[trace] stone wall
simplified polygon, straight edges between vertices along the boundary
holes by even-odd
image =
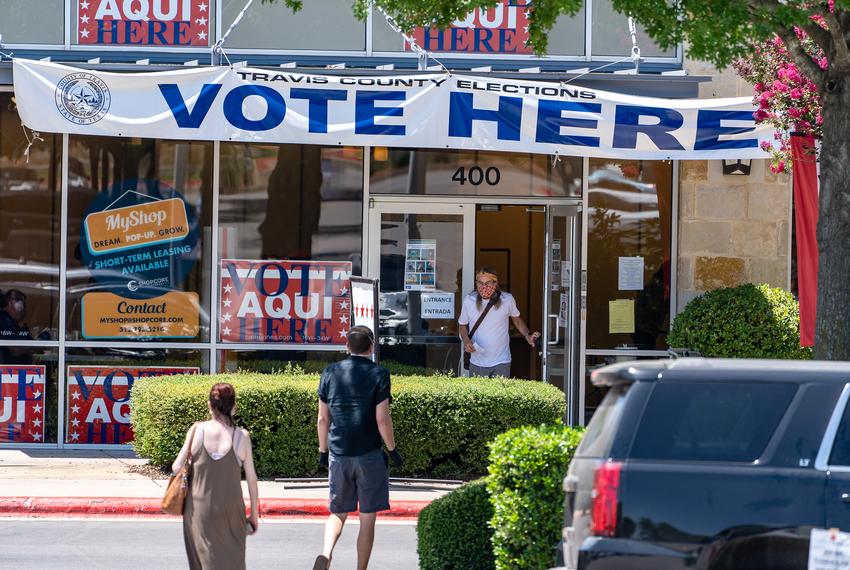
[[[768,161],[754,159],[750,175],[723,175],[721,161],[683,161],[679,162],[678,289],[678,310],[682,309],[689,300],[707,290],[750,282],[764,283],[783,288],[789,288],[789,217],[791,188],[789,176],[770,173]],[[706,98],[750,95],[753,89],[730,71],[720,73],[704,64],[685,61],[689,74],[712,76],[712,81],[700,85],[700,96]]]

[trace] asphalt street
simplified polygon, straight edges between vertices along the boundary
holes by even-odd
[[[151,570],[187,568],[183,544],[181,522],[172,520],[154,519],[7,519],[0,519],[0,568],[6,570],[46,570],[51,569],[74,570],[135,569]],[[323,528],[322,521],[299,520],[261,520],[260,532],[248,538],[247,565],[248,570],[309,570],[321,548]],[[370,566],[371,570],[414,570],[417,566],[415,522],[379,522]],[[334,555],[334,568],[344,570],[356,568],[355,540],[359,525],[347,523]]]

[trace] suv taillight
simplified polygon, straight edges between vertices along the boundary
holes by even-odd
[[[592,499],[591,522],[591,534],[597,536],[614,536],[617,528],[618,494],[621,466],[620,462],[604,462],[595,473]]]

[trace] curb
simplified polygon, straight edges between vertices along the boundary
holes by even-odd
[[[68,517],[73,516],[163,517],[168,518],[178,518],[161,512],[161,498],[76,497],[0,497],[0,516]],[[260,499],[260,515],[267,517],[310,518],[323,518],[329,515],[326,499]],[[392,501],[390,510],[379,513],[378,518],[394,520],[415,520],[422,509],[430,503],[429,501]]]

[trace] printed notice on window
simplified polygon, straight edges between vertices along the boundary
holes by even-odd
[[[644,281],[644,258],[640,256],[634,257],[619,257],[618,285],[618,289],[622,291],[627,290],[642,290]]]
[[[422,240],[411,240],[406,244],[405,267],[405,291],[434,291],[436,287],[436,240],[420,239]]]
[[[850,533],[841,532],[836,529],[813,529],[811,532],[808,565],[808,570],[831,570],[850,569]]]
[[[613,300],[609,301],[609,333],[613,334],[620,333],[626,333],[630,334],[635,332],[634,301],[630,299],[622,299],[620,300]]]

